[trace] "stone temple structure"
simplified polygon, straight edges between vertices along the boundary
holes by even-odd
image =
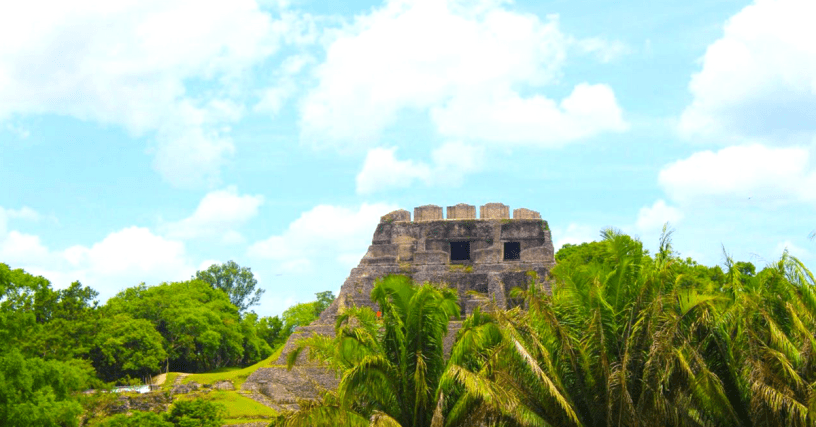
[[[285,371],[286,356],[298,339],[316,333],[332,335],[337,313],[352,305],[375,307],[368,297],[376,279],[391,274],[404,274],[419,282],[443,283],[458,290],[463,318],[479,303],[468,291],[475,291],[488,297],[501,307],[509,308],[519,303],[509,296],[514,287],[526,288],[529,278],[527,272],[534,271],[543,280],[555,263],[551,234],[547,222],[542,220],[539,213],[528,209],[515,209],[511,219],[509,207],[500,203],[489,203],[480,207],[478,219],[475,206],[463,204],[447,207],[447,218],[443,218],[443,208],[433,205],[416,207],[413,214],[403,209],[383,215],[367,252],[345,281],[336,300],[312,325],[298,328],[288,341],[282,355],[273,367],[259,369],[248,378],[242,389],[254,398],[277,409],[295,407],[296,397],[305,398],[317,397],[322,388],[336,387],[337,380],[332,373],[307,363],[303,358],[292,371]],[[462,323],[454,321],[450,324],[449,343]]]

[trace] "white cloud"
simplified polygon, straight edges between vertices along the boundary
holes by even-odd
[[[0,121],[14,114],[56,114],[122,126],[134,135],[155,137],[155,168],[170,182],[181,186],[217,181],[222,159],[232,153],[233,145],[224,126],[242,117],[241,111],[217,111],[217,104],[228,104],[239,90],[239,76],[277,50],[283,32],[293,29],[274,20],[252,0],[221,1],[215,0],[157,0],[108,2],[97,0],[84,0],[69,2],[35,0],[22,2],[5,2],[0,10],[0,88]],[[186,84],[191,80],[209,89],[200,93],[189,93]]]
[[[635,227],[640,233],[645,233],[661,231],[664,224],[669,222],[670,226],[675,226],[683,218],[683,214],[678,208],[667,205],[664,200],[658,200],[651,206],[647,206],[640,209],[636,220]]]
[[[32,260],[47,260],[50,256],[48,249],[43,245],[38,236],[23,233],[13,230],[5,234],[0,236],[0,261],[12,266],[22,264]]]
[[[575,43],[580,50],[586,53],[595,55],[600,62],[605,63],[610,62],[623,55],[631,52],[631,50],[625,43],[618,41],[611,41],[596,37],[592,38],[576,40]]]
[[[169,240],[154,234],[149,229],[138,227],[128,227],[110,234],[100,241],[90,246],[76,245],[61,251],[49,249],[38,236],[0,228],[0,261],[14,268],[22,268],[32,274],[41,275],[50,280],[55,288],[64,288],[74,281],[78,280],[100,292],[102,301],[124,288],[137,285],[141,282],[156,284],[161,282],[188,279],[195,271],[187,255],[183,242]],[[31,219],[40,217],[34,210],[24,208],[16,211],[0,208],[0,226],[4,225],[4,218],[13,217]]]
[[[209,268],[210,266],[215,265],[222,264],[222,262],[215,260],[207,259],[209,260],[202,261],[198,266],[197,271],[203,271]]]
[[[693,101],[683,113],[679,125],[680,131],[688,137],[706,137],[728,141],[757,137],[783,142],[803,136],[809,138],[816,134],[816,45],[812,41],[816,39],[816,28],[813,24],[813,18],[816,14],[816,3],[811,0],[757,0],[751,5],[746,7],[726,22],[722,38],[710,45],[702,59],[702,69],[692,77],[689,87],[694,97]]]
[[[500,144],[524,144],[544,146],[561,146],[567,143],[607,131],[624,131],[629,127],[622,118],[622,112],[615,99],[612,89],[605,85],[590,85],[583,83],[576,86],[571,94],[558,103],[539,94],[524,98],[507,88],[485,97],[481,93],[475,100],[465,96],[456,97],[442,107],[434,108],[431,113],[442,135],[452,137],[485,140]]]
[[[304,213],[287,227],[281,235],[275,235],[251,245],[248,250],[248,254],[253,257],[277,261],[282,271],[299,273],[307,270],[309,266],[327,261],[338,262],[345,267],[351,258],[361,259],[371,242],[371,234],[379,222],[381,216],[399,208],[389,204],[368,204],[364,203],[357,210],[344,207],[327,205],[319,205]]]
[[[356,190],[358,194],[368,194],[389,189],[410,187],[414,181],[421,181],[426,185],[442,185],[454,187],[461,185],[465,175],[480,170],[484,161],[484,148],[471,146],[458,142],[450,142],[444,144],[433,151],[431,155],[432,164],[396,159],[395,154],[396,148],[377,148],[369,150],[361,170],[356,178]]]
[[[33,221],[41,220],[42,216],[38,212],[28,207],[23,207],[19,209],[7,209],[0,207],[0,235],[5,233],[10,219],[19,219]]]
[[[23,207],[19,209],[7,209],[0,206],[0,262],[6,263],[13,266],[30,259],[43,258],[48,256],[48,250],[41,242],[39,237],[14,230],[9,230],[9,222],[13,220],[36,221],[41,219],[42,215],[28,207]]]
[[[695,153],[689,157],[667,165],[660,171],[658,180],[661,187],[671,199],[683,203],[706,198],[739,200],[758,199],[764,202],[775,201],[785,202],[789,201],[812,202],[816,201],[816,173],[809,164],[810,150],[801,147],[777,148],[755,144],[751,145],[727,147],[716,152],[706,151]]]
[[[163,281],[176,280],[186,278],[179,275],[179,271],[191,271],[190,265],[185,259],[185,249],[183,243],[162,238],[153,234],[150,230],[140,227],[129,227],[110,234],[90,247],[74,246],[65,250],[64,255],[79,271],[81,275],[107,277],[127,277],[131,280],[145,281],[144,278],[156,278]]]
[[[552,232],[554,243],[554,249],[556,252],[566,244],[580,244],[580,243],[596,241],[598,238],[599,233],[597,229],[589,226],[575,223],[571,223],[566,227],[553,227]]]
[[[467,137],[515,143],[558,144],[601,132],[626,128],[611,90],[603,85],[579,85],[571,96],[562,101],[560,109],[542,95],[520,96],[517,87],[538,88],[557,81],[568,49],[575,42],[560,32],[557,15],[550,16],[543,22],[535,15],[510,12],[504,6],[505,2],[487,1],[392,0],[369,14],[356,17],[353,24],[338,32],[327,48],[326,60],[314,70],[319,84],[306,95],[300,106],[302,137],[308,143],[342,148],[371,146],[382,131],[394,122],[398,113],[404,109],[432,111],[432,119],[443,134],[453,137]],[[516,118],[508,117],[491,105],[498,104],[511,108]],[[554,124],[558,125],[555,132],[534,132]],[[468,128],[478,124],[478,134]],[[556,118],[564,119],[564,124],[553,122]]]
[[[414,162],[410,160],[397,160],[394,155],[396,148],[385,149],[381,148],[376,148],[369,151],[364,162],[362,169],[356,178],[356,190],[358,194],[367,194],[388,189],[410,187],[413,181],[418,179],[426,182],[430,179],[431,169],[427,164]]]
[[[264,198],[260,195],[238,195],[236,187],[228,187],[228,189],[213,191],[205,195],[192,215],[180,221],[163,224],[160,228],[168,237],[178,239],[209,238],[219,238],[226,243],[239,243],[243,241],[242,237],[234,228],[257,216],[259,207],[263,204]]]
[[[471,173],[481,170],[485,161],[485,151],[483,147],[468,145],[457,141],[452,142],[448,142],[433,150],[431,155],[434,171],[433,177],[437,184],[444,184],[450,186],[457,186],[461,185],[465,175]]]
[[[257,104],[253,107],[254,111],[268,113],[272,115],[277,115],[289,99],[293,97],[297,92],[297,85],[294,78],[303,71],[305,67],[310,65],[315,61],[312,56],[304,54],[297,54],[289,57],[285,59],[277,70],[273,78],[277,82],[274,86],[268,87],[260,91],[260,99]]]

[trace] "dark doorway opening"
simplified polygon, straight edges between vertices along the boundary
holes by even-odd
[[[451,256],[450,261],[466,261],[471,259],[470,254],[470,241],[461,241],[459,242],[451,242],[451,250],[450,252]]]
[[[504,242],[504,260],[520,260],[520,242]]]

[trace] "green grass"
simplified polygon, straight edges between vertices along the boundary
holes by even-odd
[[[253,365],[243,368],[232,367],[219,369],[208,373],[192,374],[182,379],[182,384],[191,381],[195,381],[200,384],[210,384],[223,380],[231,380],[236,390],[222,390],[200,391],[187,394],[176,395],[173,400],[190,400],[200,398],[222,404],[227,408],[227,415],[224,420],[225,425],[229,425],[262,421],[267,421],[271,418],[278,415],[277,411],[251,399],[243,395],[239,390],[250,374],[260,368],[270,366],[279,358],[284,348],[282,343],[271,356]],[[170,390],[180,373],[175,372],[169,372],[167,376],[165,382],[162,386],[162,390]],[[95,420],[91,423],[100,423],[102,419]]]
[[[194,381],[200,384],[210,384],[224,380],[231,380],[237,391],[246,380],[250,374],[262,367],[272,366],[272,363],[277,360],[283,350],[284,345],[281,345],[270,357],[250,366],[243,368],[234,367],[228,368],[223,368],[210,372],[190,375],[183,379],[182,383]]]
[[[171,373],[167,373],[165,381],[161,386],[161,390],[168,390],[172,389],[174,382],[178,375],[178,373],[174,372],[169,372]]]
[[[179,400],[195,399],[199,398],[213,402],[223,404],[227,410],[227,415],[225,421],[233,424],[241,422],[249,422],[267,419],[278,415],[277,411],[251,399],[235,391],[211,391],[207,393],[192,393],[188,395],[178,396]]]

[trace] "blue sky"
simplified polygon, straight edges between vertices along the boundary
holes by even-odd
[[[45,276],[61,289],[77,279],[99,291],[103,300],[132,285],[186,279],[209,264],[231,260],[252,268],[266,292],[258,313],[271,316],[324,290],[336,291],[365,252],[380,216],[394,209],[433,205],[501,203],[538,210],[550,224],[556,245],[594,240],[609,225],[640,237],[649,248],[655,248],[662,223],[671,223],[676,251],[710,265],[723,263],[723,247],[736,258],[762,266],[778,258],[786,247],[812,267],[816,243],[807,237],[816,227],[816,166],[816,57],[813,0],[656,2],[447,0],[340,1],[272,0],[39,1],[0,5],[0,257],[0,261]]]

